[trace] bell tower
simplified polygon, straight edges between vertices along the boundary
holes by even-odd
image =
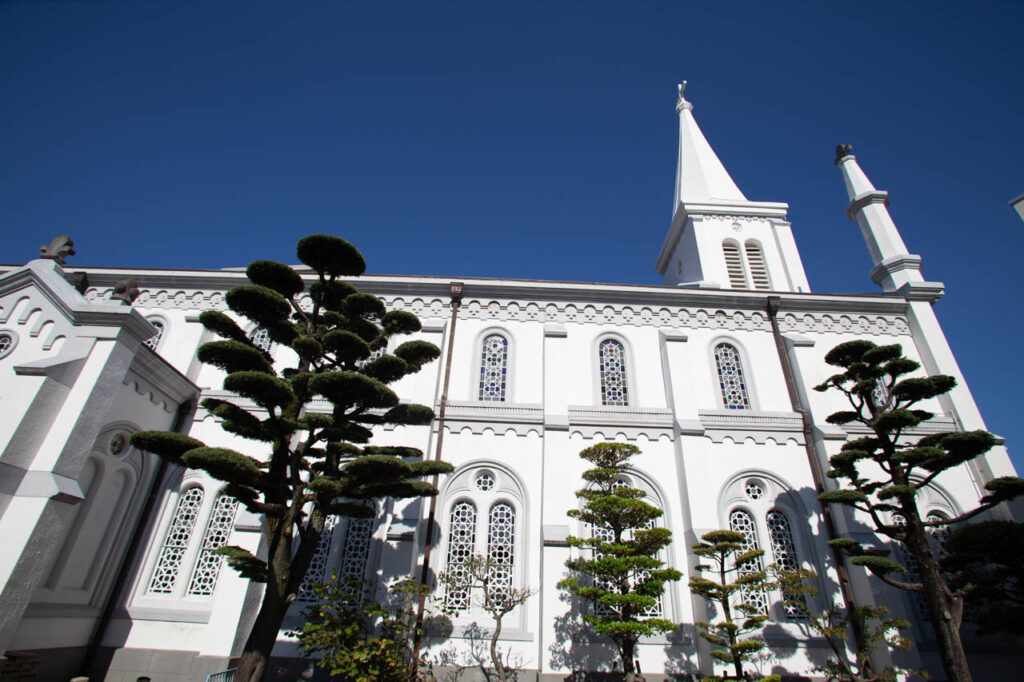
[[[672,222],[656,263],[656,269],[663,277],[663,284],[673,286],[791,292],[807,292],[809,287],[787,217],[788,205],[784,203],[749,201],[739,189],[700,130],[693,115],[693,104],[684,98],[685,81],[678,86],[679,144]]]

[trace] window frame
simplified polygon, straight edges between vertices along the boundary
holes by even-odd
[[[604,331],[594,337],[591,348],[591,356],[592,374],[594,382],[593,393],[593,404],[601,408],[608,409],[626,409],[634,407],[638,404],[638,389],[633,361],[634,351],[632,345],[625,336],[618,332]],[[621,344],[624,356],[623,361],[627,399],[625,405],[608,405],[603,402],[602,393],[603,380],[601,372],[601,345],[608,340],[613,340]]]
[[[515,402],[515,379],[516,362],[514,337],[506,328],[494,326],[489,326],[477,333],[472,347],[474,355],[473,362],[473,370],[470,377],[470,387],[469,394],[472,400],[483,405],[493,405],[510,404]],[[483,342],[492,335],[498,335],[504,338],[507,345],[506,354],[505,391],[503,400],[483,400],[481,396],[480,382],[483,365]]]
[[[752,365],[749,360],[749,356],[743,344],[734,337],[725,335],[713,338],[708,345],[708,358],[715,400],[718,409],[727,410],[731,412],[738,411],[754,412],[759,410],[759,404],[753,378]],[[716,349],[723,344],[728,344],[737,352],[740,369],[743,375],[748,404],[747,408],[731,408],[726,405],[725,398],[722,389],[716,354]]]

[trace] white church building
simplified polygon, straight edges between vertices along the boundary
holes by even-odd
[[[651,681],[719,671],[692,624],[706,617],[705,604],[686,588],[696,562],[689,548],[708,529],[733,528],[766,553],[764,561],[813,569],[824,577],[823,601],[842,603],[841,574],[849,573],[847,593],[859,604],[886,603],[912,620],[915,649],[897,660],[942,676],[933,636],[914,599],[875,582],[854,566],[841,571],[826,543],[832,533],[864,535],[845,513],[836,511],[832,528],[817,501],[829,457],[860,431],[826,424],[827,415],[844,407],[840,395],[809,390],[833,373],[822,358],[836,344],[857,338],[901,346],[926,372],[953,375],[959,386],[927,407],[938,415],[919,432],[986,428],[933,311],[944,285],[923,278],[920,257],[909,252],[887,210],[888,194],[872,185],[853,155],[843,150],[836,162],[849,196],[847,215],[858,223],[875,264],[870,274],[878,294],[815,294],[808,283],[784,203],[747,200],[707,142],[680,90],[678,166],[674,214],[656,260],[661,286],[407,276],[362,276],[356,286],[423,320],[419,337],[441,347],[441,357],[394,387],[403,400],[435,406],[433,425],[381,429],[373,443],[415,446],[454,465],[435,500],[386,502],[373,522],[333,519],[309,571],[316,579],[338,572],[384,582],[395,576],[419,575],[426,559],[434,575],[463,552],[503,552],[512,584],[539,592],[505,619],[501,645],[523,672],[518,679],[562,680],[575,671],[610,671],[616,650],[582,623],[583,607],[557,588],[572,550],[565,539],[588,531],[570,518],[585,465],[577,453],[591,444],[614,440],[639,446],[629,483],[646,491],[675,538],[662,558],[685,577],[667,587],[656,609],[681,627],[667,636],[645,639],[638,648],[641,668]],[[171,467],[127,444],[134,430],[173,429],[257,455],[252,444],[221,431],[215,417],[196,405],[202,397],[224,395],[220,370],[198,363],[195,350],[212,338],[197,321],[202,310],[226,310],[224,292],[247,281],[239,268],[213,271],[81,267],[63,263],[58,242],[48,258],[0,268],[0,651],[13,654],[7,665],[38,666],[38,680],[66,680],[91,670],[94,681],[198,681],[233,666],[258,607],[261,587],[241,578],[214,551],[225,543],[260,551],[260,519],[240,507],[205,473]],[[770,593],[758,596],[771,619],[763,632],[769,646],[756,668],[805,678],[828,654],[823,644]],[[1015,473],[1003,446],[937,478],[920,501],[925,513],[951,517],[978,504],[986,480]],[[430,659],[469,663],[476,648],[473,624],[488,628],[490,619],[468,606],[455,616],[452,630],[425,643]],[[1011,641],[966,638],[978,680],[1021,663]],[[300,652],[283,630],[271,668],[286,667]],[[284,362],[292,350],[272,345],[264,330],[251,329],[252,338]],[[295,627],[312,593],[303,587],[287,626]]]

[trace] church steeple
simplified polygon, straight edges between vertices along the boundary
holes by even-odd
[[[666,285],[711,288],[754,289],[774,291],[809,291],[805,273],[786,218],[788,206],[783,203],[749,201],[735,183],[701,131],[693,115],[693,105],[684,97],[685,81],[679,85],[676,109],[679,119],[679,141],[672,222],[655,266]]]
[[[906,286],[919,287],[924,281],[921,271],[921,256],[910,254],[887,208],[889,203],[888,192],[876,189],[856,161],[851,145],[839,145],[836,149],[836,163],[841,170],[850,202],[846,210],[848,217],[858,222],[875,266],[870,273],[871,279],[886,291],[897,291]]]
[[[693,115],[693,105],[684,98],[684,91],[687,84],[685,81],[678,85],[678,98],[676,109],[679,115],[679,144],[675,190],[675,199],[673,211],[678,210],[680,203],[700,202],[710,200],[735,201],[745,202],[746,198],[728,173],[699,128]]]

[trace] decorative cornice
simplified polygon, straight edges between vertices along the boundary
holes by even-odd
[[[901,435],[905,438],[910,438],[914,439],[933,434],[955,432],[960,430],[955,418],[949,414],[936,414],[935,416],[913,428],[904,430]],[[874,434],[872,430],[862,424],[855,422],[840,427],[851,437],[859,437]]]
[[[850,220],[856,220],[856,214],[866,206],[872,204],[880,203],[887,207],[889,204],[889,196],[887,191],[879,190],[871,190],[856,196],[847,206],[846,212]]]
[[[735,443],[741,443],[748,439],[753,439],[755,443],[764,444],[770,441],[780,444],[792,441],[800,445],[805,444],[802,418],[798,413],[786,412],[765,412],[745,410],[698,410],[698,416],[705,430],[704,435],[715,443],[723,443],[728,439]]]

